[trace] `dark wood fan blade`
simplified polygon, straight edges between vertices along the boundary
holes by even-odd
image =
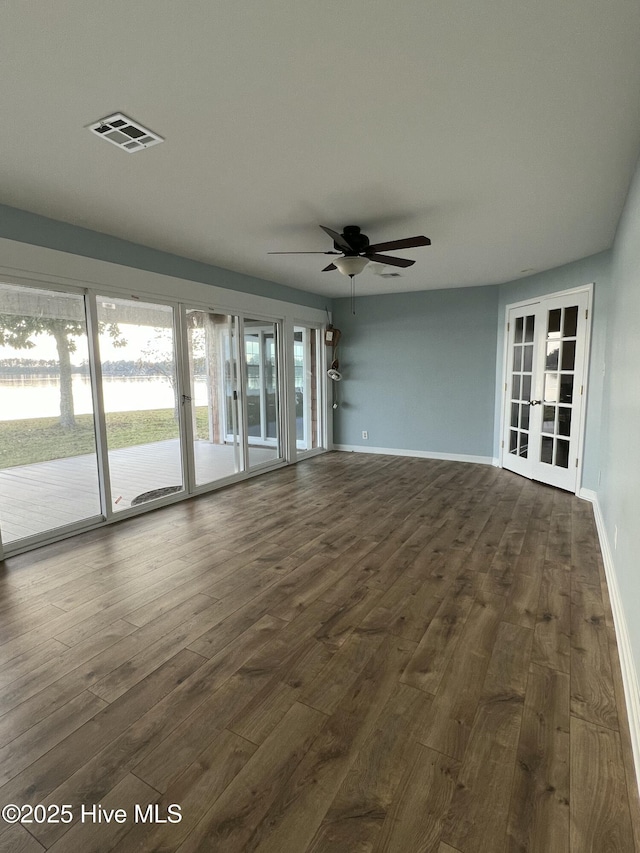
[[[325,271],[329,271],[336,270],[337,268],[335,264],[331,263],[322,270],[323,272]]]
[[[414,237],[397,240],[375,244],[368,247],[367,251],[385,251],[397,249],[403,249],[431,245],[430,239],[424,236],[418,236]]]
[[[335,231],[331,229],[321,225],[320,227],[332,238],[332,240],[346,252],[353,252],[353,249],[349,243],[345,239],[342,235]]]
[[[335,251],[286,251],[284,252],[268,252],[268,254],[315,254],[334,255],[338,255],[342,253]]]
[[[408,267],[413,265],[416,261],[407,259],[367,252],[363,255],[371,261],[377,262],[383,264],[401,267]]]

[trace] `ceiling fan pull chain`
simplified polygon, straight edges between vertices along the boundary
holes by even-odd
[[[354,274],[350,275],[351,287],[351,313],[355,316],[355,287]]]

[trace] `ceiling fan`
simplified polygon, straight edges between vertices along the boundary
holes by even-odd
[[[430,239],[424,236],[419,236],[379,243],[371,245],[368,237],[361,232],[361,227],[354,225],[349,225],[344,227],[341,234],[325,226],[320,226],[333,241],[334,250],[321,252],[269,252],[269,254],[312,254],[341,255],[336,261],[329,264],[322,271],[332,271],[338,269],[342,274],[347,275],[351,278],[361,272],[370,261],[405,268],[413,265],[416,261],[383,254],[379,252],[432,245]]]

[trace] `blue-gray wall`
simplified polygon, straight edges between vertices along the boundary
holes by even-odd
[[[147,247],[114,237],[0,204],[0,237],[157,273],[320,309],[331,308],[331,300],[321,296],[257,278]]]
[[[598,494],[626,617],[637,672],[640,676],[640,382],[640,165],[636,171],[617,231],[612,252],[611,283],[608,311],[608,326],[603,414],[601,440],[602,480]],[[616,526],[618,531],[617,547],[614,547]]]
[[[594,293],[582,487],[596,492],[601,476],[601,435],[609,306],[612,292],[612,251],[606,251],[552,270],[502,285],[357,298],[355,316],[351,315],[349,299],[334,300],[334,323],[344,332],[339,352],[344,379],[337,390],[340,404],[334,420],[334,440],[336,444],[378,447],[494,457],[499,457],[501,394],[506,305],[516,302],[593,283]],[[368,442],[361,438],[362,429],[369,432]]]
[[[350,299],[334,300],[334,324],[343,331],[338,353],[343,379],[336,388],[340,405],[334,420],[334,440],[335,444],[489,457],[493,456],[493,429],[496,362],[496,321],[498,306],[498,288],[493,286],[359,297],[356,301],[356,315],[351,315]],[[360,436],[364,429],[370,434],[367,442]]]
[[[611,297],[611,251],[606,251],[554,269],[499,286],[499,297],[497,347],[499,369],[496,376],[496,396],[494,454],[498,458],[498,449],[501,436],[500,410],[501,402],[501,387],[503,380],[503,357],[506,316],[505,311],[507,305],[539,296],[583,286],[594,282],[594,296],[591,337],[582,486],[591,490],[597,490],[600,471],[600,435],[603,400],[605,353],[607,337],[608,308]]]

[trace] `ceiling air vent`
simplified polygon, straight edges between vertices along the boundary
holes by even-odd
[[[89,125],[88,128],[96,135],[110,142],[128,153],[133,153],[163,142],[164,139],[146,128],[138,122],[131,119],[120,113],[116,113]]]
[[[390,272],[384,273],[385,272],[377,274],[381,277],[386,279],[388,278],[392,278],[401,277],[401,274],[396,272]]]

